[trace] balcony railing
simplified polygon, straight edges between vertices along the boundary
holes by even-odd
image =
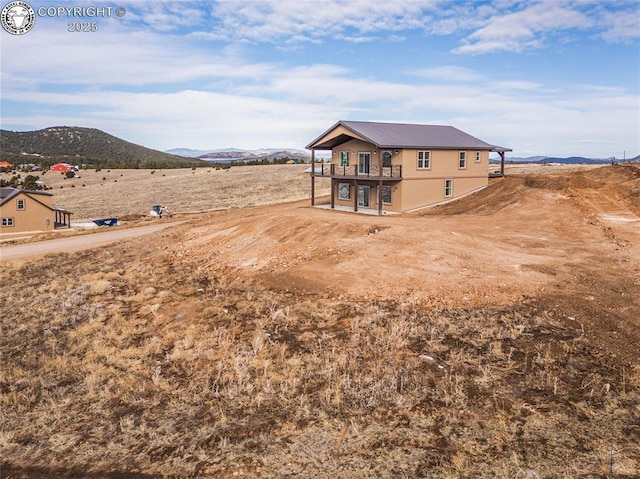
[[[346,177],[360,177],[372,179],[378,179],[382,178],[391,179],[402,179],[402,165],[396,165],[380,167],[379,165],[371,165],[366,169],[359,168],[358,165],[342,166],[334,164],[327,164],[321,163],[316,165],[315,170],[315,176]]]

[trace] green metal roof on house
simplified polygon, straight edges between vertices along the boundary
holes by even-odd
[[[388,123],[355,121],[339,121],[308,145],[306,149],[316,149],[327,150],[335,147],[352,139],[348,134],[343,134],[320,143],[320,140],[337,127],[342,126],[353,133],[380,148],[419,148],[442,149],[469,149],[499,151],[511,151],[510,149],[487,143],[452,126],[415,124]]]

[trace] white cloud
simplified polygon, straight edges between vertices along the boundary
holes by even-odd
[[[192,3],[183,1],[160,2],[154,1],[139,1],[134,4],[136,7],[129,12],[130,17],[126,20],[135,20],[140,21],[158,31],[168,32],[180,29],[186,27],[192,28],[200,23],[204,20],[201,6],[196,3]]]
[[[413,70],[410,73],[420,77],[435,80],[466,82],[478,81],[478,80],[482,79],[482,75],[475,71],[467,68],[454,65],[450,65],[448,66],[432,67],[423,69]]]
[[[427,55],[419,59],[378,56],[375,48],[379,43],[403,56],[405,46],[391,42],[404,41],[418,52],[431,38],[416,40],[418,35],[469,34],[459,52],[474,53],[536,49],[561,35],[582,32],[595,41],[630,41],[637,19],[625,19],[624,15],[638,11],[639,6],[627,3],[620,13],[597,2],[497,3],[482,4],[451,2],[367,2],[331,0],[290,2],[220,2],[205,9],[202,2],[133,3],[123,21],[115,19],[96,35],[74,36],[50,22],[41,22],[29,35],[2,37],[2,124],[32,129],[61,124],[96,127],[136,143],[159,149],[178,147],[204,148],[234,146],[250,148],[291,146],[300,148],[339,119],[394,121],[452,124],[490,142],[540,154],[622,156],[611,147],[640,153],[638,92],[627,89],[614,79],[602,85],[583,72],[571,85],[558,76],[546,76],[542,70],[531,77],[504,63],[498,54],[484,64],[477,58],[454,56],[433,47],[440,64]],[[373,68],[356,67],[353,61],[326,50],[317,56],[299,54],[295,48],[328,39],[342,39],[352,52],[370,52]],[[281,54],[277,61],[252,46],[259,43],[295,52],[290,59]],[[387,61],[395,67],[382,68]]]
[[[253,63],[241,62],[233,55],[219,54],[204,51],[200,48],[194,48],[188,38],[168,35],[160,36],[152,33],[136,31],[128,33],[118,32],[84,37],[84,42],[78,42],[77,37],[59,29],[41,29],[23,37],[3,36],[3,77],[11,79],[22,88],[30,84],[90,85],[93,90],[103,86],[116,85],[128,86],[157,85],[188,82],[204,79],[260,78],[272,72],[272,66],[265,63]],[[28,60],[23,57],[23,51],[32,52]]]
[[[513,80],[511,81],[497,81],[490,83],[493,88],[504,90],[519,90],[540,91],[545,87],[541,83],[528,81],[517,81]]]
[[[549,44],[549,37],[566,36],[571,40],[573,29],[589,32],[611,42],[632,41],[640,36],[640,5],[634,0],[611,3],[561,0],[530,2],[502,1],[490,3],[464,3],[446,0],[368,0],[299,0],[267,1],[239,0],[209,3],[197,2],[136,2],[131,20],[140,21],[158,31],[173,31],[185,27],[198,37],[230,42],[243,41],[291,46],[306,43],[319,43],[327,39],[336,39],[350,42],[369,42],[375,39],[386,38],[390,41],[403,40],[401,32],[422,31],[429,35],[457,35],[463,32],[470,32],[455,52],[467,54],[482,54],[504,51],[522,52]]]
[[[459,53],[469,53],[474,54],[501,51],[522,51],[528,48],[538,48],[542,43],[541,36],[549,32],[575,28],[584,29],[591,27],[595,21],[576,9],[570,7],[563,2],[555,2],[530,3],[524,10],[502,14],[496,14],[489,19],[486,25],[468,36],[464,41],[464,45],[455,50]]]
[[[503,10],[494,10],[489,17],[477,16],[484,25],[465,38],[462,45],[453,51],[457,53],[472,54],[483,54],[502,51],[519,52],[548,46],[554,38],[562,38],[562,41],[572,41],[576,39],[574,31],[587,32],[611,42],[629,42],[640,37],[640,5],[637,1],[625,2],[573,2],[560,0],[529,3],[521,10],[511,11],[512,4]],[[615,9],[609,9],[610,6],[615,6]],[[516,3],[515,8],[521,7]]]
[[[162,150],[182,146],[197,148],[236,146],[250,148],[286,146],[301,147],[338,119],[350,119],[451,124],[485,140],[522,151],[556,155],[621,156],[615,149],[616,145],[630,152],[640,148],[629,141],[639,130],[637,96],[619,87],[604,87],[597,85],[569,85],[564,89],[549,89],[539,82],[501,80],[495,81],[465,68],[453,66],[428,69],[425,74],[446,80],[437,83],[411,84],[366,78],[343,66],[318,64],[289,69],[286,75],[264,75],[259,83],[251,81],[251,68],[240,69],[247,78],[237,77],[240,82],[226,92],[191,89],[152,93],[148,92],[104,91],[45,92],[9,90],[11,101],[41,105],[41,111],[78,106],[87,111],[80,117],[58,115],[15,118],[4,116],[3,122],[18,124],[26,121],[41,127],[62,124],[96,127],[135,142]],[[449,81],[453,77],[470,77],[475,81]],[[598,147],[584,141],[589,139],[599,139]],[[264,65],[265,72],[276,71],[274,66]]]
[[[327,0],[325,1],[286,1],[264,2],[249,1],[221,2],[215,4],[212,12],[217,21],[210,33],[211,37],[219,39],[245,39],[258,42],[273,42],[286,41],[295,38],[311,41],[329,37],[361,42],[370,34],[377,34],[382,31],[391,32],[422,28],[426,12],[432,9],[437,1],[351,1]]]
[[[306,145],[307,134],[317,122],[329,123],[334,121],[335,109],[327,105],[286,102],[245,95],[220,94],[202,91],[187,90],[168,93],[142,93],[108,92],[97,96],[90,93],[25,95],[14,100],[32,101],[64,110],[70,105],[82,105],[91,111],[81,118],[71,115],[60,114],[19,117],[3,117],[4,122],[15,124],[35,125],[39,128],[60,124],[95,127],[131,141],[162,150],[180,146],[199,148],[209,148],[216,145],[227,146],[233,145],[250,148]]]
[[[603,32],[598,35],[606,41],[613,43],[627,43],[640,38],[640,5],[637,1],[632,3],[630,7],[626,9],[611,11],[604,9],[598,11],[598,16],[602,24]]]

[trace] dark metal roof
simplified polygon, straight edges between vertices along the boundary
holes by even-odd
[[[10,187],[0,188],[0,205],[5,203],[11,199],[21,193],[30,194],[49,196],[53,196],[53,194],[47,192],[32,190],[26,190]]]
[[[0,204],[1,204],[8,200],[19,193],[21,191],[15,188],[1,188],[0,191]]]
[[[470,149],[500,151],[511,151],[510,149],[489,144],[452,126],[413,124],[386,123],[355,121],[339,121],[306,147],[309,149],[331,149],[351,139],[348,135],[341,135],[325,142],[317,143],[324,137],[337,127],[342,126],[351,131],[356,135],[365,139],[379,148],[419,148],[442,149]]]
[[[70,215],[73,214],[71,211],[58,207],[53,207],[52,210],[55,211],[68,214]]]

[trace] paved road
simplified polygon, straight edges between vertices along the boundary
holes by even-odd
[[[153,233],[165,229],[165,228],[183,223],[184,222],[173,222],[169,223],[162,223],[125,229],[115,230],[89,234],[22,244],[5,246],[0,246],[0,262],[3,262],[51,253],[58,252],[73,252],[88,249],[117,241]]]

